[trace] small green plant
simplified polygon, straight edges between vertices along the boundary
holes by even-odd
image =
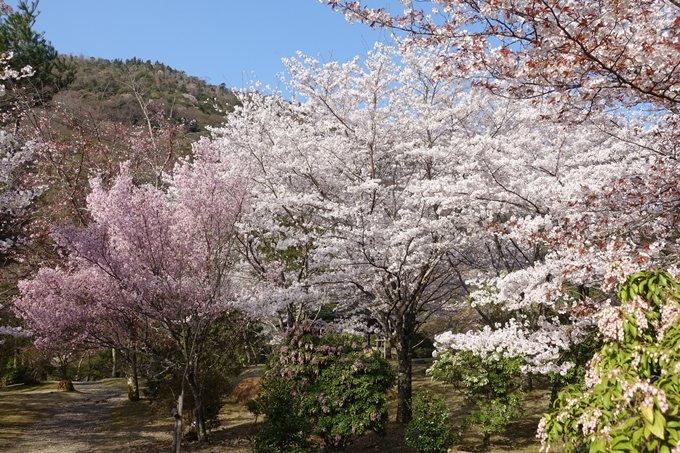
[[[395,376],[387,361],[351,335],[325,334],[314,325],[302,325],[292,328],[286,336],[280,348],[271,355],[262,379],[262,387],[259,394],[247,407],[257,415],[264,415],[265,419],[253,442],[253,451],[260,453],[268,453],[276,451],[306,451],[310,436],[315,435],[322,439],[329,449],[340,450],[346,447],[353,436],[361,435],[370,430],[383,435],[387,418],[387,390],[393,385]]]
[[[11,361],[7,363],[2,376],[2,385],[11,385],[24,382],[24,377],[26,374],[26,367],[22,366],[13,366]]]
[[[452,385],[466,396],[466,399],[477,406],[464,421],[463,429],[475,424],[484,436],[484,443],[488,445],[491,435],[502,432],[511,421],[522,416],[522,392],[520,386],[521,360],[501,357],[480,357],[469,351],[460,351],[455,353],[450,351],[442,355],[428,372],[432,378]]]
[[[437,397],[426,391],[417,395],[412,402],[412,418],[405,430],[405,443],[419,453],[437,453],[446,452],[449,447],[458,442],[458,437],[451,431],[450,420],[450,412],[443,397]]]
[[[269,377],[262,380],[262,386],[258,396],[247,403],[246,407],[257,416],[264,415],[265,419],[251,443],[253,451],[259,453],[275,453],[284,452],[289,453],[306,452],[309,446],[308,438],[312,430],[310,419],[303,414],[300,398],[292,393],[291,389],[295,385],[294,380],[283,377],[273,378]]]

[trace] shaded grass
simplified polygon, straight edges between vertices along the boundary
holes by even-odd
[[[48,382],[33,386],[12,386],[0,389],[0,441],[15,438],[46,415],[58,411],[60,406],[69,398],[69,393],[56,392],[57,382]],[[549,389],[547,382],[536,379],[536,390],[525,394],[524,405],[527,415],[511,424],[503,434],[491,437],[491,446],[485,450],[482,441],[482,437],[474,427],[462,433],[462,444],[453,447],[452,451],[499,453],[513,452],[524,453],[537,453],[540,445],[535,436],[536,427],[542,413],[548,411]],[[154,418],[149,402],[145,399],[135,402],[126,399],[114,407],[109,418],[111,440],[120,438],[123,432],[127,446],[134,446],[134,451],[151,453],[168,451],[171,441],[172,417]],[[237,453],[249,453],[249,440],[257,431],[256,419],[242,404],[226,403],[219,416],[220,426],[210,433],[210,441],[204,445],[191,442],[184,443],[183,450],[189,452],[216,453],[227,451]],[[428,390],[436,394],[444,395],[451,410],[453,427],[458,433],[463,420],[473,407],[467,403],[462,394],[427,377],[424,372],[432,363],[433,359],[415,359],[413,365],[413,394]],[[394,421],[396,410],[396,394],[394,390],[387,407],[390,414],[386,437],[381,438],[372,432],[358,439],[345,450],[351,452],[400,453],[415,453],[403,441],[404,427]],[[229,384],[233,387],[245,378],[261,376],[264,366],[249,367]],[[107,386],[125,395],[128,389],[124,379],[104,379],[97,384]]]
[[[419,393],[428,390],[434,394],[443,395],[451,412],[454,431],[459,433],[461,437],[461,443],[453,448],[461,451],[497,453],[506,452],[538,453],[541,444],[535,436],[537,427],[542,414],[549,411],[550,389],[547,379],[541,378],[534,378],[534,390],[526,393],[523,399],[523,407],[525,414],[522,418],[511,422],[503,433],[491,436],[489,448],[485,448],[483,444],[483,437],[474,426],[463,432],[461,428],[464,419],[476,407],[468,402],[463,395],[452,387],[433,380],[426,375],[426,371],[433,363],[435,359],[414,359],[412,381],[414,396]],[[396,410],[396,400],[388,405],[392,420]]]
[[[49,381],[38,384],[30,385],[18,384],[0,388],[0,397],[2,401],[0,405],[0,440],[4,441],[12,439],[21,435],[32,425],[48,415],[51,411],[56,411],[63,402],[65,393],[55,391],[59,382],[53,381]]]
[[[139,401],[131,401],[127,398],[120,404],[114,407],[109,417],[110,423],[118,429],[134,428],[138,428],[149,423],[156,421],[153,416],[150,405],[148,400],[141,397]],[[127,382],[123,379],[106,379],[97,382],[115,389],[122,394],[127,393]],[[144,387],[140,381],[140,394]]]

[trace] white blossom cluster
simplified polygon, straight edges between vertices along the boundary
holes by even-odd
[[[558,366],[555,362],[559,359],[560,353],[569,348],[570,340],[565,328],[556,319],[550,320],[544,318],[539,321],[540,330],[531,330],[527,324],[511,319],[506,325],[484,326],[480,331],[472,331],[465,334],[454,334],[449,332],[436,336],[436,347],[438,351],[450,350],[466,350],[482,357],[497,360],[504,358],[524,358],[528,364],[524,367],[527,372],[538,373],[556,372],[564,375],[574,365],[568,361]]]

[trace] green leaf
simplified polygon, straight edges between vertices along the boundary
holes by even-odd
[[[612,440],[612,448],[616,450],[621,450],[630,451],[635,450],[632,444],[627,436],[618,436]]]
[[[653,408],[644,406],[641,406],[641,412],[644,418],[649,424],[653,424],[654,422],[654,412]]]
[[[643,428],[639,428],[639,429],[635,431],[631,439],[632,443],[637,445],[639,442],[642,436],[643,436],[644,430]]]
[[[590,448],[589,453],[593,453],[604,452],[606,451],[604,439],[600,438],[598,438],[591,444]]]
[[[661,439],[665,439],[665,420],[663,416],[659,411],[655,411],[654,423],[650,427],[650,431],[657,437]]]

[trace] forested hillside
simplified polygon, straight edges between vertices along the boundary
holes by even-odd
[[[140,125],[145,121],[140,101],[144,104],[152,103],[163,110],[168,117],[186,124],[192,132],[202,131],[206,125],[218,125],[223,121],[225,112],[231,111],[237,100],[224,83],[219,86],[211,85],[199,78],[171,68],[160,62],[143,61],[136,58],[123,61],[118,59],[113,61],[93,57],[71,56],[66,59],[75,65],[76,73],[74,81],[65,89],[59,92],[55,97],[55,102],[79,106],[91,112],[101,119],[119,122],[128,126]]]

